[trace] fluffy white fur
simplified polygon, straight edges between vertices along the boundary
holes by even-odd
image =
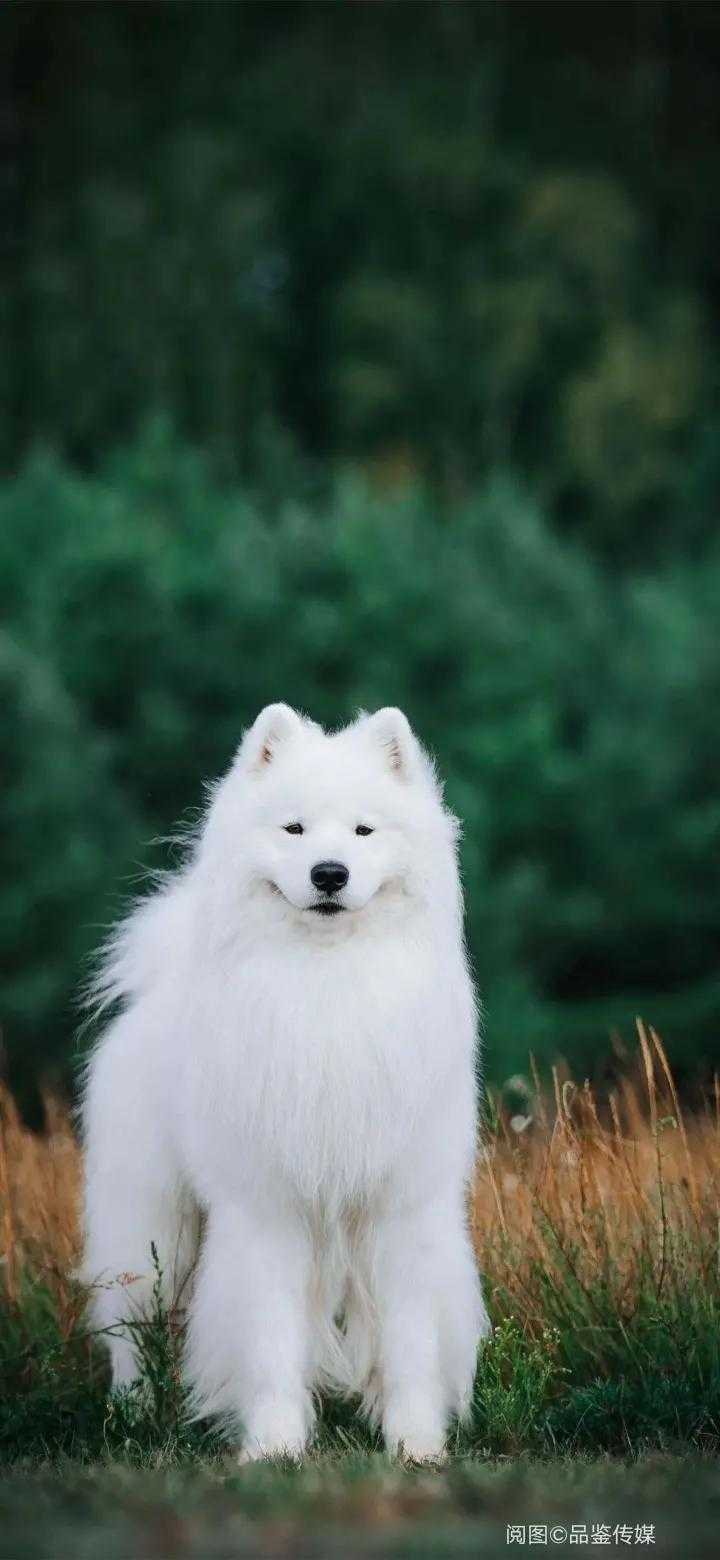
[[[250,1455],[301,1454],[313,1429],[313,1388],[324,1383],[362,1392],[390,1448],[420,1459],[441,1455],[450,1414],[466,1410],[486,1318],[465,1220],[464,1199],[475,1147],[475,1002],[464,951],[455,821],[445,809],[435,772],[400,710],[384,709],[332,735],[280,703],[266,708],[247,732],[231,769],[216,788],[188,863],[133,912],[112,940],[98,984],[100,1003],[119,1004],[90,1061],[84,1107],[86,1151],[86,1276],[95,1282],[94,1317],[109,1335],[115,1383],[128,1382],[137,1372],[131,1340],[119,1324],[144,1307],[153,1281],[149,1245],[156,1242],[170,1300],[184,1282],[188,1309],[185,1367],[196,1411],[217,1414]],[[328,859],[350,869],[337,914],[321,914],[309,871]],[[196,1255],[200,1210],[206,1215],[196,1272],[185,1282]]]

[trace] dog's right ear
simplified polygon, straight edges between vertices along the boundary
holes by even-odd
[[[250,771],[260,772],[272,763],[279,748],[301,732],[301,719],[291,707],[283,703],[275,703],[264,708],[244,735],[238,751],[237,760],[242,767]]]

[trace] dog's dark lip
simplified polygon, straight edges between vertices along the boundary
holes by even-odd
[[[321,915],[328,916],[332,916],[345,911],[347,907],[331,899],[326,899],[305,907],[305,911],[312,911]],[[267,885],[272,892],[285,899],[285,897],[278,885],[271,880],[267,880]]]

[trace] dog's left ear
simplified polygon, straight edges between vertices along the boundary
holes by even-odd
[[[272,763],[280,746],[301,732],[301,721],[295,710],[283,702],[266,706],[260,713],[251,727],[246,731],[238,751],[238,761],[249,770],[261,771]]]
[[[379,746],[384,755],[387,767],[401,779],[409,779],[416,772],[419,756],[418,745],[407,718],[399,708],[386,706],[367,718],[366,727],[368,737]]]

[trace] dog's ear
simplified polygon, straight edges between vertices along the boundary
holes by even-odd
[[[295,710],[283,703],[275,703],[265,707],[245,734],[238,751],[238,761],[249,770],[261,771],[272,763],[279,748],[301,732],[301,721]]]
[[[384,707],[366,719],[366,728],[368,736],[382,751],[388,768],[402,779],[408,779],[416,772],[419,755],[418,745],[407,718],[398,707]]]

